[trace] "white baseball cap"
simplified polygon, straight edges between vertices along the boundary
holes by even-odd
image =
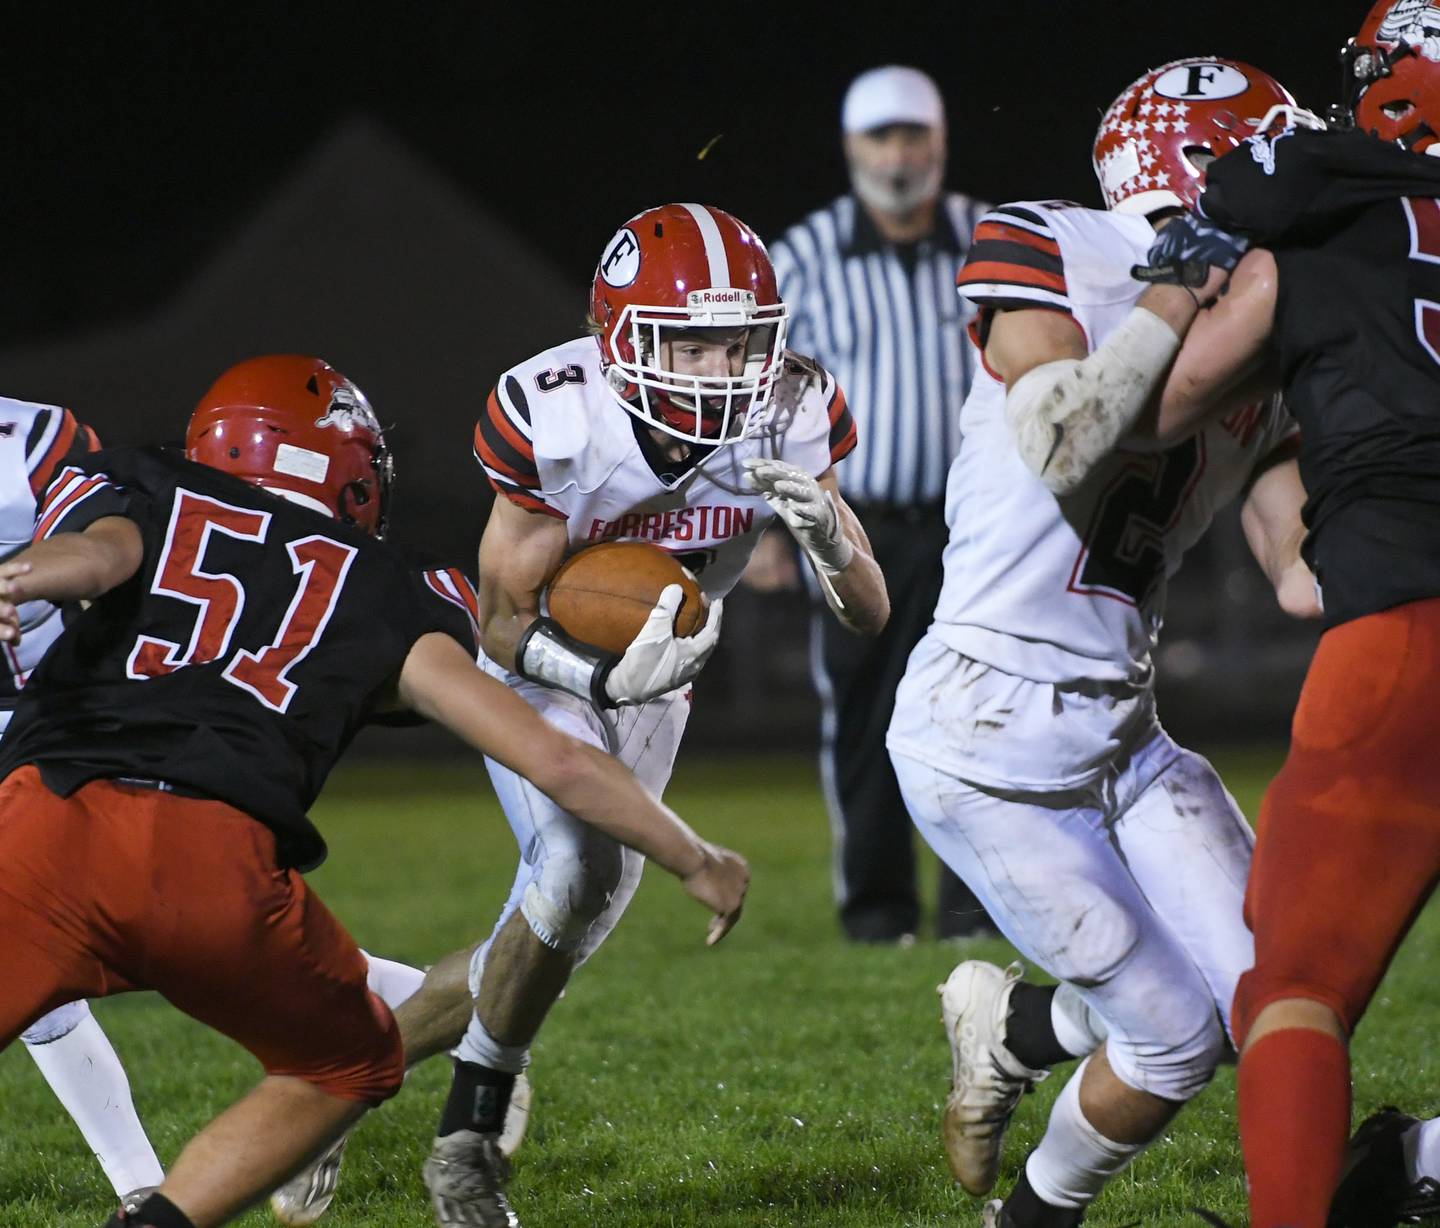
[[[842,107],[842,129],[847,134],[865,132],[892,123],[912,123],[932,127],[943,127],[945,123],[944,105],[938,87],[926,73],[912,67],[889,65],[869,70],[855,79],[847,90]]]

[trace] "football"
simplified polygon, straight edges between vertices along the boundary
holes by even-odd
[[[622,654],[638,634],[666,586],[678,583],[685,593],[674,624],[677,637],[691,636],[704,622],[702,595],[695,579],[672,555],[645,542],[605,542],[583,549],[564,562],[551,581],[547,591],[548,612],[566,632],[584,642],[612,653]]]

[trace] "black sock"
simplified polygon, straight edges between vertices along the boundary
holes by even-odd
[[[1057,986],[1035,986],[1019,981],[1012,991],[1006,1023],[1005,1045],[1019,1060],[1032,1069],[1045,1069],[1059,1062],[1071,1060],[1076,1056],[1068,1052],[1057,1039],[1052,1022],[1051,1007]]]
[[[1026,1171],[1022,1168],[1021,1176],[1014,1189],[1004,1203],[1004,1221],[1008,1228],[1075,1228],[1083,1222],[1084,1210],[1080,1209],[1056,1207],[1041,1200],[1030,1185]]]
[[[517,1076],[493,1070],[475,1063],[456,1059],[451,1090],[442,1114],[438,1134],[442,1138],[462,1129],[483,1133],[499,1133],[502,1129]]]
[[[168,1199],[159,1193],[152,1193],[146,1199],[125,1223],[135,1225],[139,1228],[195,1228],[191,1219]]]

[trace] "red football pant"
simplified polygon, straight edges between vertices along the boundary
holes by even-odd
[[[1262,806],[1245,910],[1256,940],[1256,965],[1240,979],[1232,1018],[1240,1045],[1267,1004],[1296,997],[1327,1005],[1352,1033],[1407,930],[1433,890],[1440,867],[1440,722],[1434,690],[1440,678],[1440,600],[1426,600],[1342,624],[1323,636],[1307,677],[1293,724],[1291,751]],[[1349,1060],[1343,1045],[1327,1034],[1291,1028],[1267,1033],[1241,1056],[1239,1115],[1256,1228],[1323,1228],[1341,1164],[1349,1122]]]
[[[157,990],[179,1009],[237,1041],[260,1061],[268,1074],[298,1077],[339,1098],[377,1104],[399,1090],[405,1065],[398,1030],[386,1006],[366,989],[366,962],[353,940],[295,871],[276,868],[274,836],[262,824],[226,804],[95,780],[64,800],[46,789],[35,767],[24,767],[0,782],[0,946],[0,1049],[37,1018],[62,1003],[144,988]]]
[[[1240,980],[1233,1017],[1239,1043],[1264,1005],[1289,996],[1314,1000],[1332,1008],[1350,1032],[1358,1023],[1403,937],[1434,888],[1440,866],[1440,598],[1405,605],[1346,623],[1325,633],[1312,662],[1294,719],[1290,754],[1263,800],[1245,910],[1256,940],[1255,967]]]

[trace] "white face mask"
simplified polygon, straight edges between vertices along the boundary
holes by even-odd
[[[936,161],[923,168],[907,168],[887,173],[880,173],[851,164],[851,180],[855,193],[865,205],[878,212],[900,214],[908,213],[939,194],[943,172],[942,166]]]

